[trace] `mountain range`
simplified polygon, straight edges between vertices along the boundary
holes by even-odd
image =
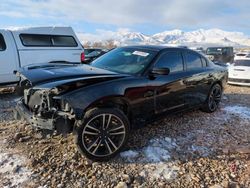
[[[203,46],[203,47],[219,45],[222,46],[230,46],[239,47],[250,46],[250,37],[241,32],[232,32],[226,31],[219,29],[207,29],[209,30],[202,29],[191,31],[186,32],[181,30],[177,30],[166,31],[158,33],[151,35],[146,35],[142,33],[138,32],[134,32],[126,29],[122,30],[119,30],[115,32],[109,31],[104,31],[100,30],[97,34],[78,33],[78,36],[83,43],[90,42],[92,43],[97,42],[103,42],[107,40],[113,40],[117,46],[126,45],[148,44],[161,45],[183,45],[188,46],[199,47]]]

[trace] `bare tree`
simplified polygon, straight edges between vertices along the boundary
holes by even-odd
[[[91,43],[92,42],[88,41],[84,43],[83,44],[84,48],[90,48],[91,47]]]
[[[92,45],[92,47],[99,47],[99,48],[103,47],[103,46],[102,42],[94,42]]]
[[[105,47],[109,49],[115,48],[118,46],[116,45],[115,44],[115,43],[113,39],[108,39],[110,40],[106,40],[105,43]]]

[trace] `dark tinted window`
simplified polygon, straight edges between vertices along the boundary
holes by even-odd
[[[6,49],[6,45],[2,34],[0,34],[0,51],[4,51]]]
[[[92,52],[96,50],[97,49],[84,49],[84,54],[87,55]]]
[[[200,56],[194,53],[187,52],[186,55],[186,59],[187,69],[193,69],[202,67],[202,64]]]
[[[24,46],[52,46],[52,44],[51,37],[48,35],[42,35],[26,34],[21,34],[20,37],[22,42]]]
[[[88,56],[97,56],[102,53],[100,52],[102,51],[94,51],[90,53],[89,52]]]
[[[217,47],[219,48],[215,47],[210,47],[212,48],[207,48],[207,52],[208,56],[210,54],[223,54],[228,55],[233,54],[233,48],[227,48],[229,47],[222,48],[224,47]]]
[[[20,38],[24,46],[32,46],[49,47],[47,46],[53,47],[51,46],[58,47],[76,47],[77,45],[76,41],[75,40],[72,36],[67,36],[51,35],[47,35],[29,34],[22,34],[21,33]]]
[[[161,56],[160,57],[155,66],[157,68],[168,68],[170,69],[170,73],[172,72],[183,71],[183,61],[182,56],[180,52],[167,52]]]
[[[129,47],[124,47],[120,48],[117,48],[101,56],[91,63],[92,66],[116,72],[123,73],[132,74],[136,74],[141,72],[145,70],[151,62],[154,57],[156,56],[157,52],[149,50],[137,48]]]
[[[74,38],[70,36],[54,36],[52,37],[53,43],[53,45],[56,46],[66,46],[73,47],[77,46],[77,44]]]
[[[207,60],[205,58],[201,57],[203,67],[206,67],[207,65]]]

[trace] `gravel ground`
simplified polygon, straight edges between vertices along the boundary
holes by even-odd
[[[12,110],[16,97],[12,94],[0,94],[0,187],[55,187],[59,188],[66,187],[118,187],[122,188],[129,187],[209,187],[217,188],[224,187],[250,187],[250,88],[246,87],[227,86],[220,108],[216,113],[209,114],[198,111],[187,112],[175,115],[168,116],[132,133],[128,143],[123,152],[115,158],[108,162],[93,162],[80,155],[75,148],[72,135],[65,137],[35,130],[25,122],[14,120]]]

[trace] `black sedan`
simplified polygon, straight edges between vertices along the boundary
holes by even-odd
[[[122,148],[128,139],[129,133],[132,129],[147,122],[158,115],[167,114],[195,108],[199,108],[206,112],[213,112],[217,109],[221,99],[223,88],[226,83],[228,74],[226,68],[214,64],[204,56],[194,51],[184,48],[174,48],[158,46],[132,46],[118,48],[111,51],[97,59],[89,65],[74,65],[65,67],[45,67],[37,69],[19,71],[17,74],[21,76],[23,81],[28,84],[30,88],[25,90],[23,98],[17,103],[17,113],[35,126],[44,129],[56,130],[62,133],[74,131],[79,151],[88,157],[95,160],[106,160],[116,155]]]

